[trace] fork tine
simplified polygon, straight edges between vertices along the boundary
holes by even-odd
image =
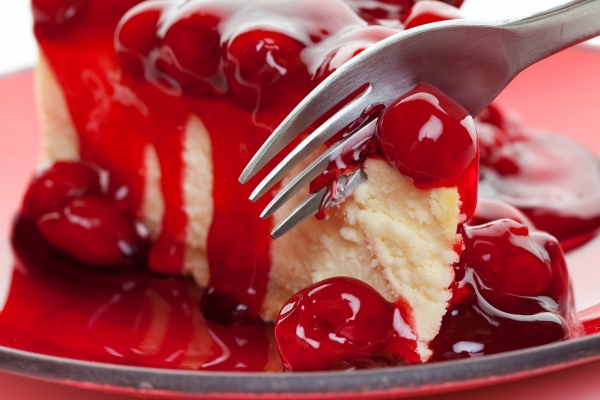
[[[302,188],[325,171],[336,155],[343,155],[359,146],[370,138],[374,132],[376,121],[375,119],[357,130],[356,133],[347,136],[332,146],[300,173],[276,195],[263,211],[260,216],[263,220],[267,218],[288,201]]]
[[[312,133],[299,145],[288,154],[267,176],[264,180],[260,182],[250,196],[250,201],[255,201],[262,196],[269,190],[299,163],[337,133],[352,122],[359,118],[363,111],[370,105],[371,93],[370,85],[366,90],[344,107]]]
[[[299,224],[308,218],[316,214],[319,210],[324,197],[329,188],[325,187],[319,191],[310,195],[283,219],[271,232],[271,236],[275,239],[280,237]],[[339,204],[349,195],[353,193],[357,187],[368,180],[368,178],[362,168],[359,169],[349,174],[341,176],[338,180],[338,184],[333,199],[326,204],[324,208],[329,208],[334,205]]]
[[[327,187],[326,187],[321,189],[321,190],[310,195],[291,212],[275,227],[271,233],[271,236],[275,239],[280,237],[305,220],[314,215],[318,212],[322,201],[327,191]]]
[[[302,100],[274,131],[249,162],[240,176],[239,181],[244,184],[266,165],[270,160],[313,123],[367,82],[356,84],[357,80],[353,78],[353,74],[349,73],[344,74],[334,73],[326,79]]]

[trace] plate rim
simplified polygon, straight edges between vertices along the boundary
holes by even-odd
[[[139,367],[79,360],[47,355],[0,346],[0,370],[11,373],[67,385],[85,388],[98,388],[115,393],[141,393],[162,394],[166,396],[203,397],[252,395],[256,398],[271,397],[275,395],[298,398],[313,398],[324,395],[331,398],[347,398],[364,396],[367,392],[371,398],[432,394],[459,390],[530,377],[590,362],[600,358],[600,333],[541,346],[493,355],[453,361],[356,371],[276,373],[272,372],[213,372]]]

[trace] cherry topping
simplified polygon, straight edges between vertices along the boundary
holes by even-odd
[[[573,313],[574,308],[564,256],[556,239],[543,232],[530,232],[527,227],[509,219],[504,219],[480,226],[471,227],[466,226],[461,230],[465,247],[460,262],[455,265],[455,284],[453,290],[453,297],[438,336],[429,344],[433,352],[432,361],[456,359],[496,353],[556,342],[579,334],[579,325]]]
[[[489,141],[481,160],[480,193],[484,196],[500,199],[518,208],[532,220],[536,227],[553,235],[565,245],[572,246],[580,244],[588,240],[600,226],[600,164],[597,157],[581,146],[565,137],[550,134],[518,132],[494,142]],[[500,132],[496,137],[507,134]],[[481,137],[491,137],[485,134]]]
[[[458,10],[458,9],[452,6],[438,1],[430,0],[420,0],[412,8],[410,13],[404,22],[405,29],[408,29],[431,23],[462,18],[462,16]]]
[[[467,221],[467,224],[471,226],[486,224],[501,219],[510,219],[526,226],[531,230],[536,230],[536,228],[532,221],[523,213],[515,207],[505,202],[499,200],[486,198],[478,198],[476,210],[471,219]]]
[[[286,91],[286,82],[288,85],[287,90],[292,89],[292,85],[299,85],[301,78],[308,79],[308,74],[300,55],[304,45],[297,40],[282,33],[262,30],[254,30],[239,34],[231,39],[227,46],[227,66],[226,71],[230,87],[232,98],[243,103],[247,106],[253,107],[257,104],[272,101]]]
[[[384,154],[397,168],[404,175],[412,178],[416,187],[423,189],[458,186],[462,202],[462,212],[469,218],[474,211],[476,203],[478,172],[478,144],[473,121],[465,109],[439,90],[428,84],[419,84],[416,88],[403,95],[389,106],[379,118],[375,135],[376,142]]]
[[[144,5],[138,12],[133,12],[125,16],[119,23],[115,31],[114,46],[118,57],[119,63],[125,72],[140,78],[151,72],[146,70],[152,67],[147,58],[149,54],[155,47],[158,40],[155,34],[155,30],[163,10],[159,7],[148,7]]]
[[[503,219],[479,226],[465,227],[464,239],[466,251],[470,251],[470,256],[473,267],[485,286],[505,293],[522,296],[537,296],[548,287],[552,278],[552,266],[547,252],[535,242],[531,235],[528,227],[510,219]]]
[[[197,95],[202,95],[210,92],[213,87],[219,92],[225,92],[224,79],[220,72],[222,50],[220,43],[220,36],[217,28],[221,21],[219,17],[196,9],[195,13],[180,19],[169,28],[160,44],[160,51],[168,55],[157,61],[158,68],[177,80],[188,94]]]
[[[38,176],[33,179],[24,197],[21,213],[25,219],[35,220],[45,212],[63,204],[69,199],[86,195],[98,196],[102,195],[99,168],[86,164],[71,162],[56,162]]]
[[[291,298],[283,307],[275,323],[275,335],[284,366],[287,370],[302,371],[361,368],[419,362],[419,356],[415,353],[416,345],[416,338],[408,322],[409,316],[408,307],[400,303],[396,305],[388,302],[376,291],[364,282],[351,278],[340,277],[328,279],[303,289]]]
[[[145,246],[144,237],[145,231],[138,232],[135,225],[128,219],[117,212],[104,201],[97,198],[86,196],[72,199],[61,209],[42,215],[38,221],[38,227],[43,235],[53,246],[85,264],[92,266],[112,266],[119,267],[132,265],[140,255]]]
[[[45,35],[46,36],[58,33],[67,25],[78,18],[87,5],[87,0],[33,0],[32,5],[35,22],[36,33]]]

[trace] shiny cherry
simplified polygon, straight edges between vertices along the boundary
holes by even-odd
[[[466,251],[470,252],[470,256],[473,267],[485,286],[510,294],[521,296],[537,296],[548,287],[552,279],[552,270],[551,261],[546,251],[535,242],[531,235],[528,227],[510,219],[502,219],[484,225],[474,226],[466,226],[464,238]]]
[[[428,84],[421,84],[392,103],[379,118],[375,135],[376,142],[383,153],[397,168],[402,174],[413,179],[415,186],[423,189],[458,186],[462,202],[462,211],[469,218],[474,211],[476,203],[478,172],[478,144],[473,120],[465,109],[439,90]]]
[[[64,252],[79,261],[91,266],[116,267],[131,265],[139,258],[145,245],[144,240],[136,229],[135,224],[117,212],[104,201],[97,198],[86,196],[72,199],[66,203],[64,207],[41,216],[38,221],[38,227],[45,238],[56,248]]]
[[[376,291],[364,282],[351,278],[339,277],[325,280],[303,289],[285,303],[275,323],[275,335],[284,366],[287,370],[300,371],[358,368],[379,365],[389,365],[419,361],[415,352],[416,338],[410,325],[406,321],[408,314],[406,309],[388,302]]]
[[[21,215],[26,219],[35,220],[44,213],[63,204],[71,198],[87,195],[98,196],[102,195],[102,190],[100,180],[100,169],[90,164],[86,164],[75,162],[67,162],[61,161],[53,164],[32,180],[24,197],[21,211]]]
[[[218,26],[221,21],[220,17],[200,9],[191,14],[181,18],[168,29],[159,45],[162,51],[168,53],[170,57],[165,57],[157,61],[157,68],[163,71],[180,83],[186,93],[194,95],[201,95],[209,92],[213,89],[221,93],[226,90],[225,82],[220,70],[222,51]]]

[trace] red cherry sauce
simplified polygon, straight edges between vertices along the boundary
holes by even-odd
[[[501,200],[516,207],[529,217],[538,229],[548,232],[558,239],[566,251],[587,241],[596,234],[600,225],[600,163],[597,157],[575,142],[563,136],[545,133],[534,133],[528,132],[504,119],[494,107],[483,112],[477,124],[481,145],[480,195]]]
[[[440,332],[430,345],[433,352],[432,361],[437,361],[480,356],[556,342],[581,335],[581,327],[576,317],[566,265],[561,247],[556,239],[544,232],[532,231],[528,227],[510,219],[501,219],[482,225],[464,225],[461,229],[465,248],[455,269],[454,295],[442,322]]]
[[[473,120],[465,109],[433,86],[425,84],[420,84],[388,106],[379,119],[375,135],[376,144],[385,157],[392,162],[402,174],[412,179],[416,188],[425,189],[441,187],[457,187],[462,202],[461,211],[468,219],[476,208],[479,155],[477,136]]]
[[[411,321],[410,308],[400,302],[396,304],[389,303],[373,288],[361,281],[351,278],[340,277],[327,279],[303,289],[286,302],[275,323],[275,336],[285,369],[292,371],[329,370],[356,368],[360,369],[420,362],[420,358],[416,352],[416,338],[409,323]]]
[[[403,22],[405,29],[409,29],[406,23],[415,5],[423,1],[413,0],[385,0],[375,1],[353,0],[346,0],[347,3],[364,19],[371,24],[400,27]],[[444,13],[439,11],[440,8],[444,11],[443,7],[427,7],[430,14],[441,16],[448,15],[448,10]],[[439,3],[446,3],[457,8],[463,3],[463,0],[445,0]],[[435,19],[436,22],[443,19]]]
[[[423,25],[430,23],[463,18],[457,8],[436,1],[422,0],[414,5],[404,21],[404,28],[408,29]]]
[[[261,323],[241,326],[225,327],[205,319],[199,309],[202,290],[189,278],[151,274],[142,269],[124,269],[118,270],[90,268],[78,263],[49,245],[32,221],[21,218],[16,221],[13,232],[13,244],[15,263],[10,280],[10,289],[0,314],[0,345],[41,354],[106,363],[161,368],[212,371],[280,372],[282,366],[272,334],[272,325]]]

